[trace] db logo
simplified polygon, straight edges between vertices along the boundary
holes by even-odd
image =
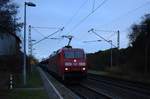
[[[77,66],[77,63],[73,63],[74,66]]]

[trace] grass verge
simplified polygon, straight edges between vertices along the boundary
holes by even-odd
[[[43,88],[43,83],[39,73],[35,67],[32,72],[28,73],[27,74],[27,84],[24,86],[22,83],[22,77],[21,79],[22,75],[21,74],[15,75],[14,74],[14,78],[16,77],[20,79],[18,79],[13,82],[14,84],[14,88],[11,90],[8,89],[8,90],[2,93],[2,98],[0,95],[0,99],[48,99],[48,96],[46,92]]]
[[[22,90],[20,91],[11,91],[9,94],[9,99],[48,99],[48,96],[46,95],[44,90],[33,90],[35,91],[31,90],[30,91],[28,90]]]

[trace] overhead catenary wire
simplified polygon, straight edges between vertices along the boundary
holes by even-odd
[[[59,40],[64,38],[58,38],[54,37],[56,38],[52,37],[54,38],[50,38],[48,39]]]
[[[71,29],[71,32],[79,26],[80,26],[81,22],[82,23],[90,16],[95,12],[107,2],[109,0],[103,0],[103,2],[91,12],[81,20]]]
[[[117,31],[111,30],[96,30],[95,28],[95,31],[105,32],[109,33],[113,33],[106,39],[109,39],[116,34],[117,34]]]
[[[59,27],[43,27],[36,26],[32,27],[32,28],[45,29],[62,29]]]
[[[64,27],[60,29],[51,34],[47,36],[46,36],[40,40],[34,43],[33,45],[35,45],[46,39],[47,39],[51,36],[52,36],[60,31],[63,31]]]
[[[114,32],[113,33],[118,31],[110,30],[101,30],[95,29],[95,31],[107,32],[109,33],[112,32],[110,33]]]
[[[109,39],[113,37],[113,36],[117,34],[117,32],[115,32],[111,34],[107,39]]]
[[[83,41],[83,43],[87,43],[94,42],[101,42],[103,40],[93,40],[91,41]]]
[[[42,37],[44,37],[46,36],[41,33],[41,32],[34,28],[32,28],[35,32],[39,33]]]
[[[85,0],[81,5],[79,8],[72,16],[67,22],[64,27],[67,27],[73,20],[77,15],[82,8],[83,6],[84,8],[84,6],[87,2],[89,0]]]
[[[121,15],[116,18],[115,18],[110,22],[103,25],[108,25],[109,24],[110,26],[111,23],[115,23],[115,21],[118,21],[122,18],[128,15],[129,14],[136,12],[135,11],[140,9],[144,7],[149,4],[150,4],[150,1],[149,1],[145,3],[129,11],[128,11],[125,13]]]
[[[60,29],[62,28],[54,27],[43,27],[35,26],[30,27],[36,32],[40,34],[40,35],[44,37],[46,36],[42,34],[38,29]]]
[[[62,28],[54,27],[32,27],[34,26],[30,27],[36,32],[40,34],[42,37],[46,37],[46,36],[42,34],[44,33],[42,33],[37,29],[60,29]],[[48,37],[47,39],[49,39]]]
[[[91,30],[93,34],[94,32],[94,34],[102,39],[110,44],[111,44],[115,47],[117,46],[113,44],[109,41],[111,40],[108,40],[96,33],[93,28],[87,32],[91,32]]]

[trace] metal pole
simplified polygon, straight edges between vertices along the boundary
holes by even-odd
[[[118,49],[120,48],[120,31],[119,30],[117,31],[118,35],[117,41]]]
[[[110,59],[111,57],[110,62],[110,67],[112,67],[113,58],[112,55],[112,40],[110,40],[111,46],[111,55]]]
[[[32,70],[31,63],[31,59],[32,55],[31,54],[32,46],[31,33],[31,25],[29,25],[29,29],[28,40],[28,44],[29,56],[30,56],[29,59],[29,70],[31,71]]]
[[[29,25],[29,29],[28,40],[28,45],[29,55],[31,55],[32,44],[31,33],[31,25]]]
[[[23,84],[26,85],[26,1],[24,4],[24,59],[23,72]]]
[[[93,12],[95,8],[95,0],[93,1],[92,12]]]
[[[148,44],[149,46],[148,38],[146,38],[145,47],[145,74],[149,73],[148,72]],[[147,37],[147,32],[145,32],[145,37]],[[146,29],[147,29],[147,28],[146,27]]]
[[[146,41],[145,48],[145,74],[147,74],[148,66],[148,45]]]
[[[120,64],[119,64],[120,52],[119,50],[120,46],[120,31],[118,29],[117,34],[118,34],[117,41],[117,46],[118,44],[117,48],[118,47],[117,59],[117,63],[118,67]]]

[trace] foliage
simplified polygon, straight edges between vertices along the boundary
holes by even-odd
[[[131,31],[128,36],[129,36],[130,45],[128,48],[124,49],[120,49],[120,50],[116,49],[112,49],[114,51],[113,52],[113,66],[118,66],[121,70],[121,68],[125,68],[127,70],[124,72],[128,72],[130,71],[133,73],[147,73],[150,71],[150,67],[147,66],[150,66],[150,30],[150,14],[148,14],[143,17],[141,22],[139,24],[135,24],[131,27]],[[109,50],[101,51],[94,53],[87,54],[87,59],[88,65],[92,67],[89,67],[89,68],[98,70],[97,69],[101,70],[109,67],[110,65],[110,48]]]
[[[131,54],[132,52],[131,57],[130,63],[134,69],[135,67],[136,69],[137,70],[143,72],[149,71],[150,68],[148,67],[150,64],[150,60],[149,58],[150,54],[149,50],[150,52],[150,14],[146,14],[142,19],[142,21],[138,24],[133,25],[132,27],[132,31],[133,32],[129,33],[130,44],[131,42],[132,47]]]
[[[33,63],[35,64],[39,63],[39,61],[35,56],[31,55],[29,55],[28,58],[28,60],[35,62]]]
[[[16,34],[15,33],[20,31],[23,24],[18,22],[16,22],[20,19],[16,17],[18,11],[16,10],[19,8],[17,4],[16,4],[11,0],[0,0],[0,34],[3,33],[12,33]]]
[[[100,70],[106,69],[104,68],[110,66],[110,59],[111,53],[111,49],[107,49],[109,50],[94,52],[96,53],[91,53],[87,54],[87,58],[88,66],[91,66],[88,68],[94,69],[98,69],[98,70],[102,69]],[[114,57],[115,56],[117,55],[116,51],[118,50],[114,48],[115,49],[112,49],[113,54],[113,61],[116,61],[114,62],[113,63],[114,66],[117,62],[116,63],[117,59],[118,58]]]
[[[131,33],[130,31],[129,36],[130,44],[132,44],[132,46],[137,45],[135,44],[141,45],[143,42],[143,45],[146,40],[146,39],[150,39],[146,36],[149,36],[150,28],[150,14],[146,14],[142,19],[142,21],[138,24],[136,24],[132,25],[131,29]]]

